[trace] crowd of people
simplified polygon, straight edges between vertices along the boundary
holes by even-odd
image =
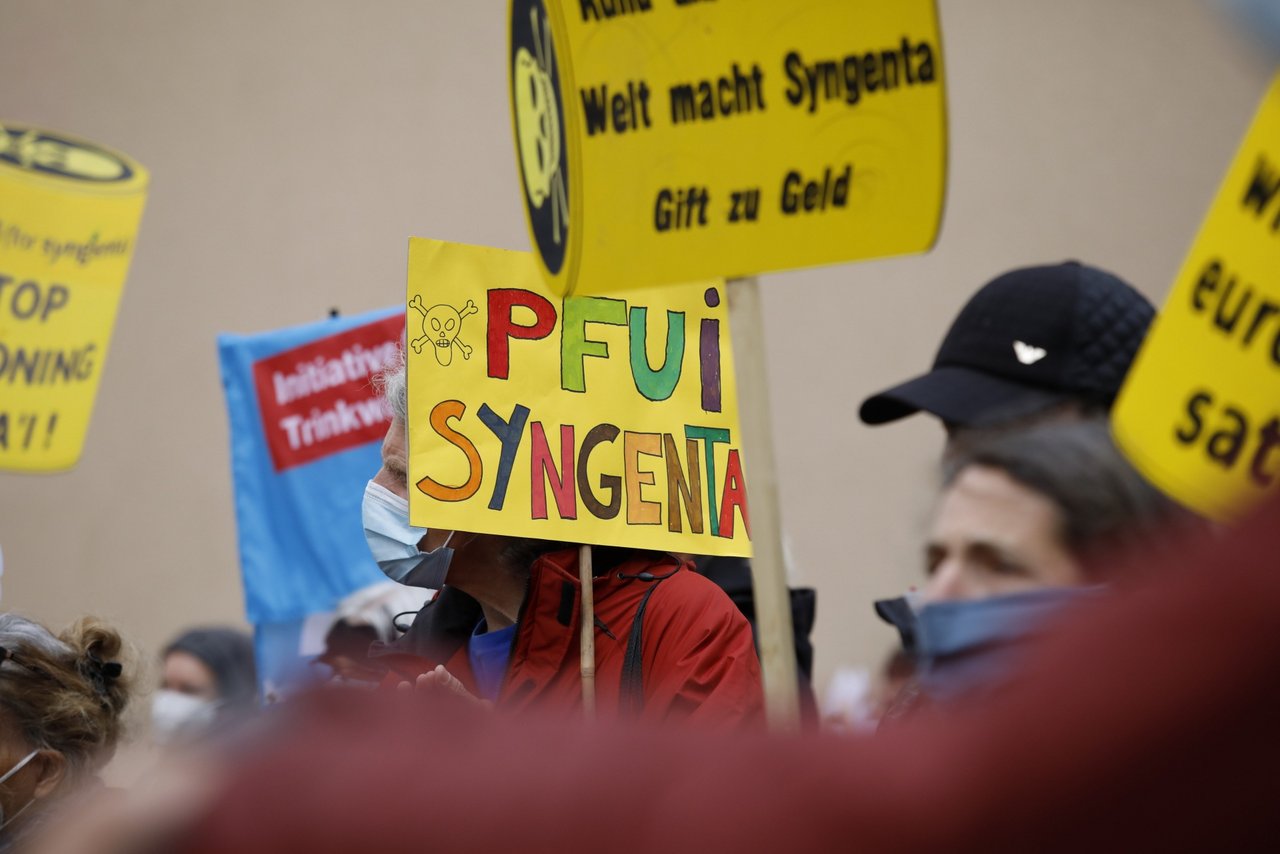
[[[784,750],[762,737],[764,697],[745,563],[727,569],[699,556],[596,546],[591,551],[594,636],[593,701],[585,702],[580,653],[583,544],[412,526],[408,516],[407,397],[403,362],[380,378],[393,418],[382,445],[382,464],[366,487],[362,519],[371,554],[389,580],[344,602],[319,658],[326,690],[261,709],[251,638],[231,629],[185,631],[164,649],[150,711],[155,740],[204,757],[199,767],[220,784],[177,804],[101,791],[96,777],[123,738],[122,714],[137,691],[139,666],[111,627],[86,619],[59,635],[14,613],[0,615],[0,847],[93,844],[101,850],[220,850],[349,849],[334,840],[405,841],[416,808],[452,778],[477,787],[464,795],[496,806],[460,806],[443,824],[497,841],[553,794],[588,807],[599,802],[601,773],[619,776],[617,798],[643,813],[652,799],[677,828],[704,821],[690,838],[739,839],[743,827],[779,835],[775,809],[724,827],[731,793],[757,797],[760,774],[786,789],[784,774],[824,768],[830,747]],[[923,738],[948,756],[961,749],[960,721],[1004,751],[1006,734],[987,723],[1023,703],[1070,704],[1089,664],[1107,685],[1125,675],[1120,663],[1081,661],[1060,644],[1096,624],[1112,642],[1124,643],[1122,614],[1136,627],[1146,616],[1131,605],[1135,595],[1174,611],[1190,582],[1169,567],[1194,561],[1178,545],[1196,536],[1221,537],[1143,480],[1111,443],[1106,417],[1155,313],[1147,300],[1114,274],[1070,261],[1006,272],[978,290],[947,330],[930,371],[864,400],[862,421],[880,425],[922,411],[939,419],[946,433],[939,469],[940,496],[924,543],[921,584],[901,597],[862,604],[897,629],[901,642],[882,674],[888,689],[874,738],[848,738],[852,756],[886,768],[885,746]],[[800,838],[833,825],[832,804],[868,784],[854,768],[822,794],[800,785],[814,823]],[[332,796],[364,805],[361,784],[376,779],[406,782],[375,808],[338,818]],[[1055,779],[1051,757],[1043,772],[1068,787],[1110,767],[1062,765]],[[695,780],[715,787],[715,806],[698,813]],[[797,634],[803,683],[811,657],[806,623]],[[609,846],[650,851],[666,832]],[[799,617],[813,620],[812,591],[800,591]],[[762,764],[752,771],[733,759],[735,745]],[[330,796],[321,781],[335,773],[349,784]],[[607,829],[608,810],[582,821],[582,828]],[[637,735],[610,737],[610,726],[638,724]],[[1185,720],[1150,721],[1166,737]],[[994,793],[1018,781],[978,777]],[[407,601],[416,614],[406,626],[395,619]],[[260,828],[270,815],[282,818],[272,836]],[[939,791],[960,782],[937,770]],[[540,840],[552,839],[546,822],[533,822]],[[974,847],[961,825],[955,847]],[[583,730],[590,710],[604,727]],[[1239,649],[1222,637],[1223,656]],[[931,838],[903,829],[903,840]]]
[[[631,549],[593,548],[596,713],[602,721],[651,724],[631,737],[582,728],[580,544],[414,527],[408,519],[404,365],[381,378],[394,417],[364,500],[364,525],[372,556],[389,581],[344,603],[319,660],[331,685],[381,687],[381,692],[328,692],[259,711],[251,638],[230,629],[185,631],[164,649],[150,716],[156,740],[188,750],[217,744],[211,786],[176,801],[104,791],[96,777],[118,746],[139,666],[112,628],[88,619],[58,635],[16,614],[0,614],[0,850],[88,844],[101,850],[347,850],[355,841],[404,842],[425,799],[453,805],[435,826],[496,841],[534,827],[533,847],[595,848],[531,818],[557,798],[590,812],[567,820],[581,834],[612,832],[610,848],[648,851],[666,841],[784,840],[820,845],[841,827],[832,804],[855,792],[904,824],[894,828],[863,804],[843,816],[884,848],[979,847],[975,829],[990,830],[989,798],[1015,798],[1019,770],[1047,791],[1074,792],[1118,767],[1049,750],[1040,760],[995,769],[981,756],[968,780],[942,768],[940,758],[973,757],[976,743],[997,757],[1037,745],[1013,742],[1018,710],[1063,707],[1065,724],[1095,723],[1104,746],[1133,733],[1127,715],[1101,713],[1081,686],[1090,679],[1116,688],[1135,661],[1083,660],[1067,642],[1097,636],[1141,651],[1140,623],[1187,618],[1187,602],[1206,601],[1180,543],[1207,526],[1151,487],[1111,442],[1106,417],[1154,314],[1149,302],[1119,278],[1085,264],[1069,263],[1011,271],[983,286],[954,319],[928,372],[866,399],[861,418],[879,425],[923,410],[940,420],[946,435],[939,466],[940,494],[925,542],[919,590],[866,605],[897,629],[901,643],[884,675],[894,686],[873,739],[849,739],[847,756],[829,745],[781,747],[760,735],[764,698],[749,601],[738,573],[716,574],[707,558]],[[954,806],[933,815],[876,789],[857,763],[892,774],[891,748],[941,794],[968,786],[967,813]],[[731,802],[765,803],[761,779],[779,786],[790,772],[806,780],[780,801],[797,806],[799,819],[765,807],[757,817],[720,821]],[[1152,742],[1134,744],[1126,768],[1220,710],[1210,703],[1184,718],[1152,719]],[[610,769],[629,778],[618,798],[641,814],[657,808],[668,823],[662,831],[603,805],[598,775]],[[1257,627],[1243,614],[1213,661],[1238,655]],[[379,801],[354,795],[374,780],[410,779],[416,782]],[[1178,696],[1184,685],[1138,658],[1158,697]],[[715,788],[712,803],[662,794],[662,786],[693,792],[699,782]],[[417,589],[411,625],[396,625],[407,589]],[[1019,820],[987,842],[1016,848]],[[1063,814],[1036,800],[1027,811],[1046,823]],[[373,697],[409,693],[414,705],[388,708]],[[334,797],[317,782],[333,775],[347,782]],[[1231,767],[1233,741],[1208,770]],[[1275,709],[1273,693],[1255,683],[1263,708]],[[1248,665],[1277,650],[1255,644]],[[467,803],[483,791],[500,809]],[[1250,695],[1223,693],[1234,709]],[[424,773],[427,758],[449,774]],[[920,742],[937,751],[924,762]]]

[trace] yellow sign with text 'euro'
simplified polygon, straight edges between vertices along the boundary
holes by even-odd
[[[531,254],[414,238],[410,241],[407,308],[410,516],[413,524],[426,527],[584,543],[721,555],[750,555],[745,479],[723,282],[629,291],[625,299],[582,295],[559,298],[549,291]]]
[[[1274,79],[1123,388],[1113,415],[1113,432],[1126,455],[1155,484],[1186,505],[1212,518],[1229,519],[1275,488],[1280,476],[1280,77]]]
[[[517,156],[526,210],[540,266],[557,294],[573,293],[579,282],[610,290],[763,272],[924,251],[936,240],[944,201],[947,135],[942,47],[934,0],[568,0],[512,0],[510,8],[509,80]]]
[[[146,197],[148,177],[142,166],[116,151],[65,134],[6,122],[0,125],[0,470],[40,472],[70,469],[81,455]]]

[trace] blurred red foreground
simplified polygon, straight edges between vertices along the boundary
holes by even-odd
[[[923,721],[870,739],[647,731],[560,720],[512,719],[461,708],[334,698],[317,704],[238,768],[196,824],[186,828],[180,852],[488,850],[649,852],[669,850],[880,851],[1236,850],[1280,847],[1280,564],[1280,501],[1274,501],[1233,533],[1171,544],[1149,587],[1117,596],[1042,644],[1029,677],[995,702],[942,719]]]

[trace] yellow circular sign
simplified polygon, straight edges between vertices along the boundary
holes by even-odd
[[[56,131],[8,123],[0,125],[0,168],[8,174],[57,183],[64,186],[73,185],[79,190],[92,192],[135,193],[145,188],[147,181],[146,171],[128,157],[103,146]]]

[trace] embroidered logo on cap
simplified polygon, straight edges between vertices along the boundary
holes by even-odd
[[[1025,365],[1031,365],[1043,359],[1048,353],[1045,349],[1033,346],[1016,339],[1013,343],[1013,347],[1016,356],[1019,362]]]

